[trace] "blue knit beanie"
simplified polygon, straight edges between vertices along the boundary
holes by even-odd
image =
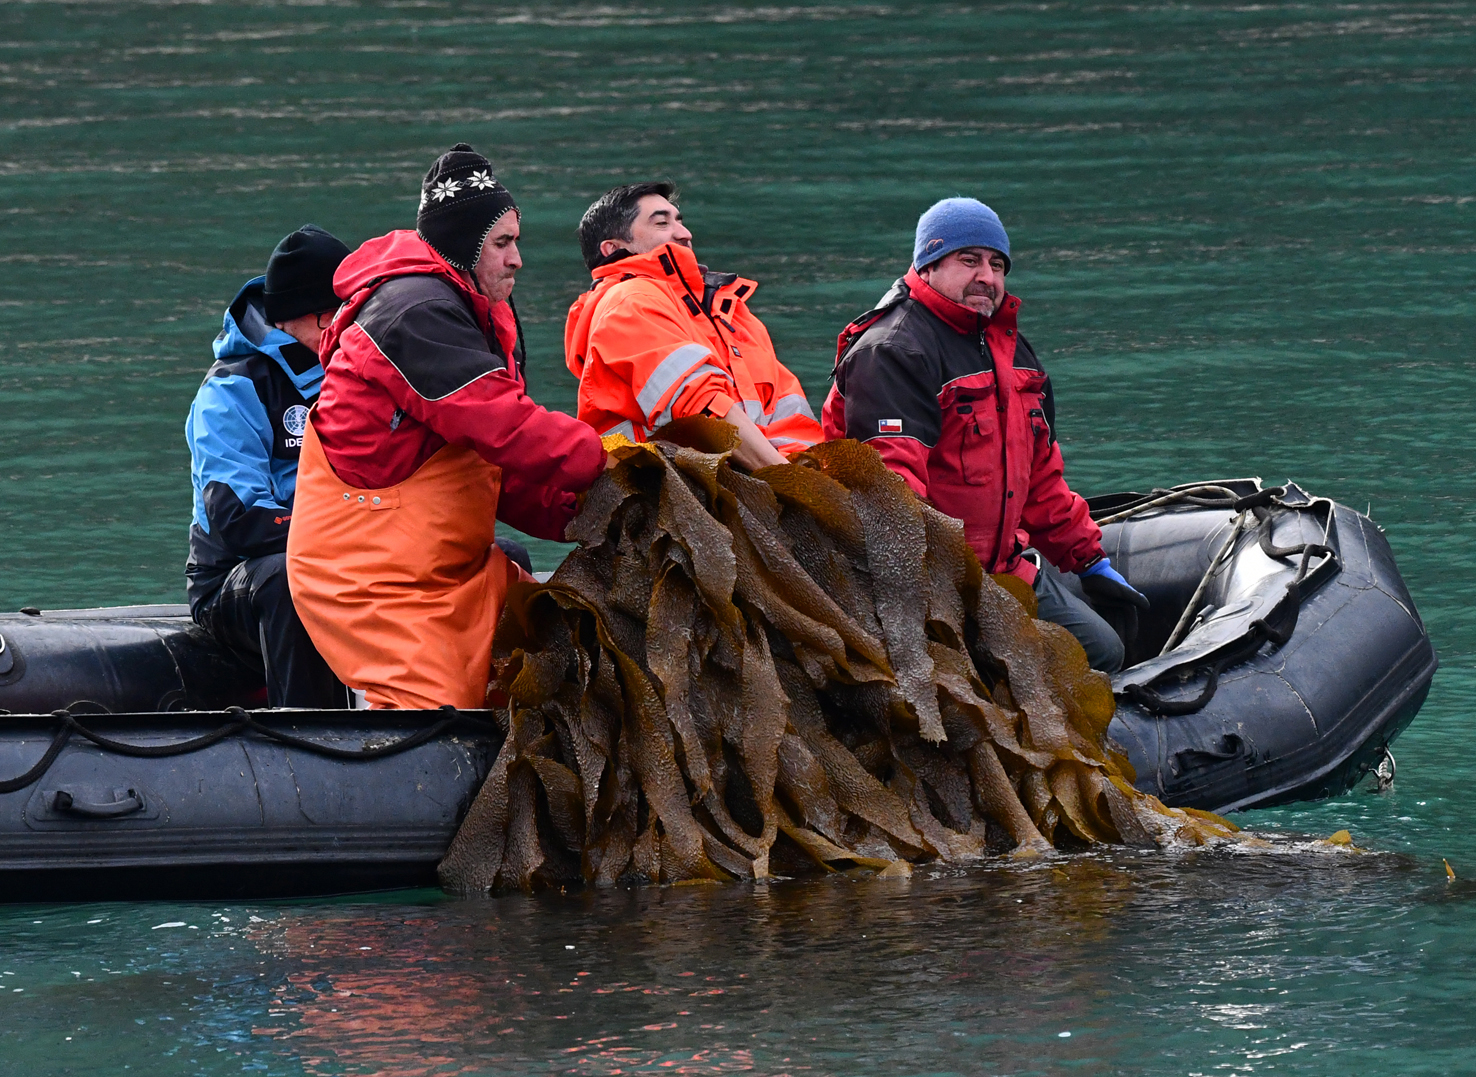
[[[939,201],[921,215],[917,225],[914,249],[913,266],[919,270],[953,252],[968,247],[984,247],[999,251],[1004,257],[1006,274],[1010,268],[1010,249],[1008,236],[998,215],[988,206],[973,198],[955,197]]]

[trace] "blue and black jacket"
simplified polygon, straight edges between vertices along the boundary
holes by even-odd
[[[184,429],[192,457],[194,510],[186,575],[192,614],[218,589],[231,569],[242,560],[285,552],[300,451],[308,410],[321,388],[323,373],[317,354],[266,321],[263,304],[264,276],[244,284],[225,314],[223,328],[213,344],[215,359],[195,397]]]

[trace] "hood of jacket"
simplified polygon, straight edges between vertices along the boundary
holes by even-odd
[[[467,302],[484,334],[494,334],[511,368],[518,335],[516,318],[509,301],[491,302],[467,282],[462,274],[455,269],[413,230],[397,230],[365,242],[341,263],[334,277],[334,291],[343,303],[323,338],[320,348],[320,356],[331,356],[341,336],[353,323],[358,313],[379,285],[389,279],[411,275],[431,275],[446,281]]]
[[[598,298],[606,289],[601,286],[602,282],[597,280],[591,290],[580,295],[571,305],[566,321],[564,351],[567,369],[579,380],[583,377],[593,315],[598,305]]]
[[[249,281],[240,289],[224,316],[222,329],[213,343],[214,356],[219,360],[238,358],[253,354],[265,355],[279,366],[302,396],[310,399],[319,393],[324,372],[320,363],[311,351],[290,335],[267,322],[264,310],[264,275]]]
[[[747,286],[739,295],[746,302],[757,288],[756,282],[730,274],[714,274],[699,263],[691,248],[674,244],[666,244],[643,254],[628,254],[598,266],[592,272],[592,286],[572,303],[566,320],[565,343],[566,366],[576,378],[582,378],[592,322],[600,301],[614,285],[636,278],[656,281],[689,298],[693,304],[689,309],[695,315],[714,287],[726,287],[736,282]]]

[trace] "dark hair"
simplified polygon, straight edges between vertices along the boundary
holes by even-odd
[[[578,236],[583,257],[588,268],[592,270],[601,262],[600,244],[608,239],[630,240],[632,226],[637,218],[641,199],[650,195],[658,195],[675,203],[678,196],[676,185],[665,181],[651,181],[616,187],[599,198],[585,212],[578,227]]]

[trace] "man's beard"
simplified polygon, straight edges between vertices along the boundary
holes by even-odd
[[[988,293],[965,293],[965,300],[972,297],[982,298],[984,302],[984,306],[977,311],[983,317],[990,318],[995,311],[997,305],[992,295]]]

